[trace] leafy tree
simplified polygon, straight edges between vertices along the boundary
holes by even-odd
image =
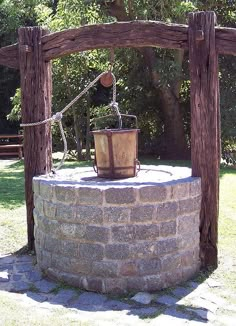
[[[169,50],[152,48],[136,49],[115,49],[115,62],[114,71],[118,79],[118,99],[122,113],[137,113],[141,135],[140,140],[141,149],[161,157],[161,158],[178,159],[189,157],[190,139],[190,119],[189,96],[190,83],[188,73],[188,53],[181,50]],[[160,20],[170,22],[187,23],[187,12],[197,10],[213,10],[217,12],[218,24],[225,26],[236,27],[235,2],[230,0],[206,1],[186,1],[160,0],[156,1],[138,0],[85,0],[61,0],[41,3],[34,7],[38,23],[52,31],[56,31],[88,24],[125,20],[142,19]],[[73,98],[100,72],[107,68],[108,56],[108,51],[99,50],[70,55],[53,61],[53,82],[54,86],[53,111],[59,111]],[[89,153],[88,136],[89,118],[101,112],[99,105],[109,103],[109,90],[105,90],[99,83],[73,107],[72,113],[68,112],[65,118],[65,123],[67,135],[70,140],[70,149],[77,147],[78,157],[82,158],[82,148],[87,145],[87,158]],[[228,144],[228,140],[235,141],[235,113],[235,58],[220,56],[220,78],[222,122],[222,134],[224,142]]]
[[[29,26],[36,25],[36,16],[35,7],[40,3],[50,4],[50,1],[30,0],[0,0],[0,47],[1,47],[15,43],[17,40],[17,29],[21,26]],[[18,128],[18,123],[11,123],[5,119],[7,114],[8,114],[12,107],[10,99],[13,96],[16,89],[20,83],[19,72],[12,69],[6,67],[0,66],[0,95],[1,99],[0,106],[0,128],[1,132],[12,132],[12,130],[16,131]]]

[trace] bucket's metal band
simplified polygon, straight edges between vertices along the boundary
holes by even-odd
[[[125,175],[114,173],[120,170],[127,170],[125,171],[132,170],[133,172],[133,174],[135,177],[140,170],[140,161],[137,159],[134,160],[134,165],[130,166],[125,166],[113,167],[112,174],[111,171],[111,167],[105,167],[97,166],[96,161],[96,160],[94,161],[93,166],[94,171],[99,174],[99,171],[110,172],[109,175],[111,177],[115,177],[113,176],[120,177],[127,177],[127,174],[123,174]]]

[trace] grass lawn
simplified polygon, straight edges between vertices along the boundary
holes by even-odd
[[[8,161],[0,160],[0,253],[4,254],[16,252],[26,245],[26,224],[24,194],[23,162],[17,161],[13,161],[7,164]],[[217,279],[221,284],[224,284],[224,288],[236,293],[236,206],[236,169],[226,167],[222,167],[220,173],[220,203],[219,226],[219,267],[211,274],[213,278]],[[79,166],[90,165],[90,163],[67,162],[66,167],[75,167]],[[143,160],[142,163],[148,164],[162,164],[165,162],[152,159],[153,160]],[[165,163],[172,165],[189,166],[189,162],[171,162],[169,161]],[[236,295],[235,302],[236,304]]]

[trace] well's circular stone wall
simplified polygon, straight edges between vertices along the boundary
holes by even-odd
[[[179,283],[193,276],[199,269],[199,218],[201,195],[201,188],[200,179],[191,177],[191,169],[166,166],[143,166],[137,177],[121,180],[109,180],[98,178],[91,168],[64,169],[58,172],[54,177],[40,176],[34,178],[34,194],[35,244],[38,263],[41,269],[50,276],[87,290],[109,293],[123,293],[131,291],[153,291]]]

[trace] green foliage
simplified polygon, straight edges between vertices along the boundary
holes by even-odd
[[[152,84],[150,69],[147,65],[142,51],[131,49],[116,49],[114,72],[118,78],[117,85],[117,98],[121,112],[137,115],[141,131],[140,146],[153,153],[159,146],[164,129],[162,105],[157,87]],[[52,32],[79,27],[85,24],[97,24],[116,20],[109,10],[109,5],[116,1],[92,0],[62,0],[58,2],[56,7],[53,1],[26,0],[22,1],[16,1],[5,0],[0,2],[0,29],[1,41],[4,45],[11,43],[16,37],[16,29],[21,25],[38,24],[47,28]],[[53,61],[53,112],[61,111],[98,73],[107,69],[109,58],[109,52],[103,49],[70,55]],[[125,12],[128,18],[137,19],[160,20],[170,22],[187,23],[187,12],[198,10],[216,10],[218,24],[232,27],[236,26],[235,10],[236,6],[234,1],[227,0],[189,1],[164,0],[152,1],[142,0],[132,1],[124,0]],[[153,71],[159,75],[158,87],[174,90],[176,83],[180,82],[180,92],[177,100],[181,107],[183,118],[184,129],[189,143],[190,143],[190,112],[189,105],[190,85],[188,73],[188,55],[184,56],[183,62],[177,59],[179,52],[162,49],[155,49],[155,61]],[[85,148],[86,121],[89,107],[91,119],[102,114],[102,106],[106,105],[111,98],[111,90],[103,88],[99,83],[91,90],[68,111],[64,117],[63,122],[71,151],[76,148],[76,143],[81,142]],[[230,143],[235,143],[236,94],[235,79],[236,68],[235,57],[220,57],[220,78],[221,100],[222,131],[223,149]],[[10,121],[19,120],[20,94],[18,90],[16,94],[12,99],[13,111],[7,116]],[[55,149],[60,149],[61,139],[57,128],[53,127]],[[0,86],[6,94],[5,80],[2,85],[0,79]]]
[[[11,121],[19,121],[21,117],[21,90],[19,87],[16,91],[14,96],[10,98],[12,103],[13,108],[12,108],[11,112],[7,115],[7,119]]]

